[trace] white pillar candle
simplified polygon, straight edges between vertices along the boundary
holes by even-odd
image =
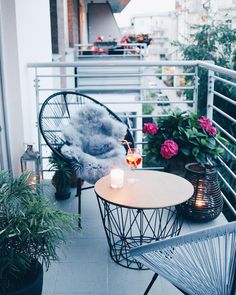
[[[110,173],[110,179],[111,187],[114,188],[122,188],[124,183],[124,170],[123,170],[119,168],[115,168],[117,169],[112,169]]]

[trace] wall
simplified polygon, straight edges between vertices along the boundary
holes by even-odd
[[[92,3],[88,3],[88,23],[89,41],[90,43],[95,42],[98,36],[103,36],[105,41],[109,40],[111,37],[112,41],[114,38],[118,40],[119,41],[121,37],[120,31],[113,14],[110,6],[108,3],[102,4],[104,3],[97,3],[99,4]]]
[[[88,38],[87,21],[87,5],[84,0],[80,0],[80,43],[88,43]]]
[[[13,171],[16,175],[19,171],[19,159],[25,148],[24,143],[30,143],[37,142],[37,129],[36,124],[37,118],[35,97],[33,83],[33,77],[27,67],[27,63],[32,62],[46,62],[51,61],[51,45],[50,22],[49,0],[39,0],[0,0],[1,8],[0,12],[2,28],[2,53],[4,81],[4,98],[6,101],[7,119],[9,134],[10,149],[13,167]]]

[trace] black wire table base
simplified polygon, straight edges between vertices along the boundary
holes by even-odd
[[[183,222],[181,215],[177,211],[175,207],[169,207],[157,209],[139,209],[127,208],[115,205],[103,200],[97,194],[97,198],[102,219],[110,251],[110,255],[113,260],[120,265],[127,268],[143,270],[146,269],[141,263],[130,257],[129,252],[131,248],[147,244],[151,242],[160,240],[177,235],[179,235]]]

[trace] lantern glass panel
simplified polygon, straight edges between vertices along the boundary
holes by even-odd
[[[38,187],[39,187],[40,181],[40,157],[39,153],[34,151],[32,145],[27,145],[27,148],[21,158],[21,168],[22,172],[30,172],[31,174],[30,183]]]

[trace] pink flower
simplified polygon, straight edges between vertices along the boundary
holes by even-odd
[[[217,132],[216,128],[212,126],[212,122],[207,118],[204,116],[200,117],[199,120],[198,118],[199,124],[203,129],[204,130],[210,135],[214,136],[218,133]]]
[[[160,154],[161,154],[163,158],[168,159],[169,159],[178,154],[178,152],[179,148],[177,143],[175,141],[171,140],[165,140],[163,144],[161,145],[161,149]]]
[[[145,123],[144,126],[143,132],[145,133],[152,134],[156,134],[159,128],[158,125],[157,125],[153,123]]]
[[[207,131],[210,135],[215,136],[217,133],[217,131],[215,127],[211,126],[208,131],[207,129]]]

